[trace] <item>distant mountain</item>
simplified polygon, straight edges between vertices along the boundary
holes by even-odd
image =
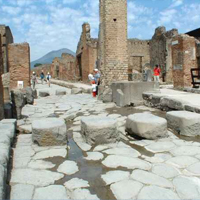
[[[59,50],[53,51],[52,51],[48,53],[39,59],[35,60],[36,61],[31,62],[31,68],[34,68],[34,66],[36,63],[47,64],[51,64],[54,58],[57,57],[61,57],[62,53],[67,53],[72,55],[75,56],[76,54],[72,51],[66,48],[64,48]]]

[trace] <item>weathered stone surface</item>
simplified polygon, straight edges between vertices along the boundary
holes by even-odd
[[[14,157],[13,162],[13,168],[27,168],[28,166],[29,161],[30,163],[31,158],[29,157],[24,157],[22,158],[18,157]]]
[[[171,151],[171,153],[175,156],[192,156],[196,155],[200,153],[200,147],[196,146],[183,146],[179,147]]]
[[[196,163],[192,165],[191,165],[188,167],[187,168],[188,171],[195,175],[200,176],[200,162]]]
[[[171,150],[175,148],[176,146],[174,143],[170,142],[156,142],[147,146],[144,147],[149,151],[154,152],[152,153],[166,152]]]
[[[87,157],[84,158],[87,160],[95,161],[102,160],[104,158],[103,154],[98,152],[87,152]]]
[[[73,132],[73,138],[77,145],[84,151],[89,151],[92,147],[92,146],[86,143],[85,142],[81,134],[77,132]]]
[[[36,188],[35,193],[33,197],[33,199],[37,200],[39,199],[50,200],[54,199],[56,200],[60,200],[69,199],[69,197],[66,190],[64,186],[58,185],[51,185],[51,186],[39,188]]]
[[[11,188],[11,194],[10,199],[15,200],[19,199],[22,200],[32,200],[32,199],[34,192],[34,187],[33,185],[21,184],[15,184],[17,185],[13,185]]]
[[[162,138],[167,136],[167,121],[164,119],[148,113],[141,113],[137,114],[129,115],[126,124],[126,130],[131,134],[133,134],[139,136],[143,138],[152,139]]]
[[[190,112],[186,111],[171,111],[173,112],[168,112],[166,116],[168,123],[168,127],[174,130],[182,135],[188,136],[192,136],[192,137],[200,135],[200,131],[199,133],[200,127],[200,114]]]
[[[72,88],[71,93],[72,94],[81,94],[82,93],[82,89],[78,88]]]
[[[4,199],[5,198],[6,190],[6,186],[5,188],[6,184],[6,179],[7,173],[6,175],[7,172],[4,167],[0,164],[0,199]]]
[[[174,157],[166,161],[167,164],[169,164],[173,165],[178,168],[186,168],[191,165],[198,162],[199,160],[193,157],[187,156],[176,156],[178,157]]]
[[[78,178],[74,178],[68,181],[64,184],[67,189],[72,191],[73,190],[81,188],[85,188],[89,187],[88,181],[83,180]]]
[[[27,87],[25,90],[25,92],[26,100],[27,104],[33,104],[34,102],[34,93],[32,88],[31,87]]]
[[[173,183],[178,194],[181,199],[200,199],[200,179],[195,177],[191,177],[179,176],[181,177],[176,177],[173,181]]]
[[[14,157],[17,158],[31,157],[32,156],[35,154],[34,150],[29,146],[24,146],[16,148],[14,150]]]
[[[76,190],[72,192],[71,197],[73,199],[78,199],[82,200],[86,199],[91,200],[96,200],[100,199],[96,196],[98,195],[92,195],[89,190],[85,189],[76,189]]]
[[[50,162],[39,160],[33,160],[28,164],[28,168],[37,169],[50,169],[56,166],[56,165]]]
[[[100,117],[92,116],[90,117],[86,117],[81,119],[81,133],[87,142],[88,143],[92,145],[97,144],[95,145],[102,144],[116,142],[118,139],[119,141],[119,134],[117,130],[117,121],[111,118],[107,117]]]
[[[60,165],[57,170],[59,172],[69,175],[71,175],[79,171],[78,167],[76,162],[72,161],[66,161]]]
[[[149,170],[151,168],[151,164],[145,161],[141,160],[137,158],[128,157],[112,155],[107,157],[106,158],[106,159],[101,163],[107,167],[112,168],[124,167],[130,169],[135,169],[137,168],[145,170]]]
[[[131,175],[131,178],[137,181],[141,182],[145,184],[160,186],[160,187],[173,188],[173,187],[172,183],[168,180],[155,174],[145,171],[139,170],[134,170]]]
[[[40,90],[39,93],[40,98],[41,97],[45,97],[50,96],[50,94],[48,90]]]
[[[140,183],[132,180],[126,180],[122,181],[112,184],[110,188],[117,200],[118,199],[135,199],[139,192],[143,186],[144,185]]]
[[[55,94],[59,96],[62,95],[66,95],[67,93],[65,89],[57,89]]]
[[[10,180],[11,185],[16,184],[28,184],[36,186],[42,186],[40,187],[47,186],[54,183],[56,181],[64,177],[64,175],[59,173],[47,171],[48,170],[41,170],[25,169],[14,169],[12,172],[11,182]]]
[[[142,199],[141,200],[145,199],[149,199],[156,200],[156,199],[163,200],[168,200],[168,199],[170,200],[175,199],[173,200],[178,199],[176,200],[180,199],[176,193],[169,189],[161,188],[163,187],[153,186],[147,186],[143,188],[140,192],[138,196],[138,199]]]
[[[67,150],[65,149],[48,149],[50,150],[45,150],[37,153],[33,158],[33,159],[37,160],[39,159],[43,159],[55,157],[61,157],[65,158],[67,155]]]
[[[64,120],[56,118],[45,118],[47,119],[42,119],[33,121],[32,126],[32,136],[33,142],[35,142],[41,146],[49,146],[66,145],[67,141],[66,130],[66,125]]]
[[[152,171],[153,173],[163,177],[169,179],[173,178],[179,175],[180,175],[180,171],[179,171],[175,168],[169,165],[165,164],[157,164],[153,166]]]
[[[103,175],[101,175],[101,177],[104,181],[107,184],[105,185],[110,185],[110,184],[124,180],[125,180],[129,179],[130,173],[125,171],[115,170],[117,171],[110,171]]]

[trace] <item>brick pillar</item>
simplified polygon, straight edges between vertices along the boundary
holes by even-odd
[[[177,36],[173,38],[172,43],[172,55],[173,75],[173,79],[174,87],[177,88],[189,87],[193,85],[190,83],[192,82],[191,75],[191,68],[197,68],[196,48],[196,45],[195,38],[184,34]]]
[[[2,49],[0,48],[0,119],[1,121],[4,117],[4,97],[3,92],[4,94],[3,89],[2,79],[3,69],[3,60],[2,53]],[[1,34],[0,36],[0,46],[1,48]]]
[[[25,43],[21,44],[9,44],[8,49],[8,61],[10,72],[10,89],[14,89],[18,87],[17,86],[18,81],[23,81],[24,88],[30,86],[30,50],[29,45],[28,43]]]
[[[99,49],[101,54],[100,57],[100,69],[102,77],[101,78],[102,85],[107,86],[105,85],[110,85],[113,81],[128,80],[128,58],[127,35],[127,0],[100,0],[100,30],[99,37],[100,35]]]

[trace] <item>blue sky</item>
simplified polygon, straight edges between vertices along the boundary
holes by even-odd
[[[31,48],[31,60],[34,60],[42,56],[50,51],[62,48],[68,48],[75,51],[80,37],[82,23],[87,22],[91,23],[91,31],[92,37],[98,37],[99,17],[98,11],[99,7],[99,0],[0,0],[0,24],[4,24],[9,25],[13,33],[15,42],[20,43],[25,41],[29,43]],[[128,38],[150,39],[152,36],[156,27],[160,26],[164,26],[168,29],[177,28],[181,34],[200,27],[200,0],[128,0]]]

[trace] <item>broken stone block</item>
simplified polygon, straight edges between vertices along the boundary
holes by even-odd
[[[81,94],[82,93],[82,89],[78,88],[72,88],[71,93],[72,94]]]
[[[26,100],[27,104],[31,104],[31,106],[34,102],[34,93],[32,88],[31,87],[27,87],[25,90]]]
[[[172,112],[168,112],[166,116],[168,123],[168,127],[184,136],[190,136],[194,137],[196,136],[200,136],[200,131],[199,133],[200,127],[200,114],[195,113],[186,111],[170,111]]]
[[[66,90],[62,89],[57,89],[55,94],[59,96],[60,95],[66,95]]]
[[[46,118],[42,119],[33,121],[32,126],[32,140],[40,146],[57,146],[66,145],[67,141],[67,130],[65,122],[63,119],[53,118]]]
[[[117,89],[116,94],[116,105],[121,107],[125,106],[124,99],[124,94],[121,89]]]
[[[50,96],[50,95],[49,91],[43,90],[41,91],[39,91],[39,96],[41,97],[45,97]]]
[[[118,120],[107,117],[103,117],[92,116],[88,117],[85,117],[81,119],[81,133],[85,139],[88,144],[94,145],[110,143],[114,143],[119,140],[119,133],[117,129],[117,121]]]
[[[129,115],[126,124],[126,129],[129,134],[138,136],[142,138],[151,139],[155,139],[162,138],[167,136],[167,122],[164,118],[158,117],[149,113],[139,113],[137,114]]]

